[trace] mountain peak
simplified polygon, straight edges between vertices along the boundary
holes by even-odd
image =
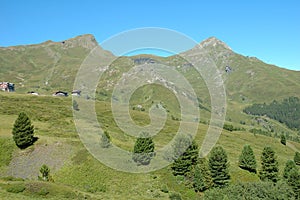
[[[61,41],[62,44],[67,47],[81,46],[88,49],[92,49],[96,47],[98,44],[95,38],[92,34],[83,34],[85,35],[80,35],[70,39],[63,41]]]
[[[227,44],[220,40],[215,37],[209,37],[209,38],[201,42],[200,45],[203,47],[212,47],[221,46],[229,50],[231,50],[231,49]]]

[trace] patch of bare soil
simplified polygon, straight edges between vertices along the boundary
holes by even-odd
[[[71,145],[59,142],[55,142],[51,144],[43,144],[35,145],[34,148],[30,148],[25,150],[20,150],[16,152],[11,161],[7,170],[6,175],[9,176],[24,178],[29,179],[37,179],[39,175],[39,171],[42,165],[45,164],[51,169],[50,174],[55,172],[61,168],[65,163],[70,161],[70,159],[73,149]]]

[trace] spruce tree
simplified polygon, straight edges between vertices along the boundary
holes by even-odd
[[[300,165],[300,152],[295,152],[294,159],[294,161],[296,165]]]
[[[256,173],[256,169],[257,165],[254,153],[250,145],[245,145],[239,158],[239,167],[243,169],[248,170],[248,171]]]
[[[207,186],[202,173],[201,172],[200,167],[196,165],[194,170],[193,181],[193,186],[195,191],[198,192],[202,192],[206,190],[207,188]]]
[[[34,126],[32,125],[30,120],[28,116],[23,112],[21,112],[15,122],[12,130],[13,138],[16,144],[19,148],[23,149],[33,144],[34,142]]]
[[[295,162],[292,160],[288,160],[286,163],[283,174],[283,178],[288,179],[289,175],[291,171],[291,170],[296,168],[297,169]]]
[[[154,150],[155,146],[153,141],[151,137],[146,133],[142,133],[142,134],[136,141],[134,147],[132,159],[139,165],[148,165],[155,154]]]
[[[212,180],[210,172],[208,168],[208,164],[206,159],[204,158],[200,158],[199,157],[198,162],[194,169],[193,174],[193,186],[196,192],[202,192],[212,187]]]
[[[174,151],[173,158],[175,160],[171,167],[175,176],[180,175],[186,176],[192,169],[197,163],[198,155],[198,150],[199,152],[198,145],[194,142],[196,141],[192,141],[192,138],[187,136],[179,136],[175,143],[174,147],[173,148]]]
[[[259,176],[262,181],[270,181],[277,182],[278,178],[278,173],[279,169],[278,168],[278,164],[276,156],[274,150],[270,147],[268,146],[264,148],[261,157],[261,163],[262,167],[259,173]]]
[[[288,184],[293,190],[295,194],[296,199],[300,199],[300,174],[298,169],[297,168],[293,168],[290,172],[287,182]]]
[[[283,133],[280,138],[281,140],[280,139],[281,144],[286,145],[286,137]]]
[[[209,157],[209,169],[211,174],[213,185],[213,187],[223,187],[228,185],[230,180],[229,168],[229,164],[227,154],[224,149],[220,146],[218,146],[213,148]]]

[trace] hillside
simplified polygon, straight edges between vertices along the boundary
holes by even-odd
[[[245,144],[249,144],[253,149],[258,165],[257,169],[261,168],[261,153],[266,145],[272,146],[276,153],[281,177],[286,161],[292,159],[296,151],[300,151],[300,142],[295,142],[300,136],[300,129],[293,129],[265,115],[248,115],[243,110],[253,105],[270,104],[274,101],[281,102],[290,97],[300,97],[300,72],[283,69],[279,67],[267,64],[256,58],[244,56],[236,53],[221,41],[213,37],[202,42],[192,49],[170,57],[160,57],[152,55],[121,56],[117,57],[100,47],[99,50],[113,62],[105,68],[97,86],[95,96],[87,92],[85,84],[80,88],[74,88],[75,77],[83,60],[98,44],[92,35],[83,35],[71,39],[59,42],[48,41],[41,44],[0,48],[0,81],[6,81],[15,83],[16,92],[9,93],[0,91],[0,197],[6,199],[83,199],[169,199],[172,193],[180,193],[183,199],[202,199],[203,193],[196,193],[190,184],[181,177],[173,176],[171,166],[149,173],[127,173],[112,169],[99,162],[84,146],[78,134],[74,116],[84,114],[84,102],[95,102],[96,117],[102,129],[108,132],[114,145],[132,152],[136,138],[122,130],[113,115],[112,104],[117,101],[112,92],[125,72],[131,72],[124,77],[136,74],[142,78],[147,71],[151,73],[154,66],[169,66],[171,70],[176,70],[185,77],[194,90],[196,97],[192,96],[192,90],[187,90],[181,85],[168,81],[156,74],[157,82],[149,79],[150,84],[136,88],[129,100],[129,113],[135,124],[145,127],[153,122],[149,113],[154,106],[161,107],[166,111],[166,120],[164,126],[153,138],[156,149],[161,149],[172,140],[185,116],[180,114],[182,106],[174,93],[181,93],[193,103],[200,109],[200,118],[189,122],[190,127],[198,126],[195,141],[200,147],[209,128],[210,117],[214,114],[211,107],[212,102],[209,92],[209,86],[205,85],[206,77],[201,77],[194,67],[183,58],[199,54],[200,67],[205,62],[213,63],[221,73],[226,93],[226,107],[225,126],[217,143],[227,151],[230,166],[231,184],[242,182],[259,182],[258,174],[254,174],[241,169],[238,165],[239,156]],[[18,149],[12,139],[11,131],[18,114],[23,111],[28,114],[33,123],[38,140],[34,145],[24,150]],[[54,182],[37,181],[39,170],[42,164],[49,165]],[[82,90],[82,97],[53,97],[53,93],[59,90],[70,92],[74,89]],[[282,145],[279,138],[282,133],[288,136],[287,145]],[[79,103],[79,111],[73,111],[72,105],[73,99]],[[37,96],[27,94],[29,90],[41,94]],[[24,188],[18,194],[11,191]],[[87,119],[84,126],[90,125]],[[143,69],[135,73],[134,69]],[[123,93],[127,93],[125,84]],[[230,125],[234,130],[229,131]],[[91,126],[91,130],[98,127]]]

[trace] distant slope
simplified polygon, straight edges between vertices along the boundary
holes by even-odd
[[[109,67],[106,68],[99,82],[97,90],[96,99],[101,100],[110,101],[113,89],[124,73],[136,66],[144,64],[153,64],[158,63],[169,66],[181,73],[189,82],[197,94],[200,108],[205,121],[210,118],[209,110],[211,98],[204,80],[192,65],[188,61],[183,59],[183,55],[187,56],[199,53],[199,59],[205,60],[211,59],[221,73],[224,81],[227,97],[227,115],[226,119],[237,124],[242,121],[250,125],[253,119],[242,112],[244,108],[254,103],[269,103],[275,100],[279,101],[285,98],[292,97],[300,97],[300,72],[285,69],[272,65],[267,64],[257,58],[245,56],[236,53],[223,42],[213,37],[211,37],[189,50],[178,55],[167,57],[160,57],[152,55],[140,55],[128,57],[116,57]],[[16,83],[16,93],[25,93],[29,91],[35,91],[41,94],[51,94],[58,90],[65,90],[69,93],[72,89],[76,74],[81,64],[88,54],[98,45],[95,39],[91,34],[83,35],[67,40],[59,42],[48,41],[41,44],[0,48],[0,81],[7,81]],[[164,101],[168,102],[168,109],[173,117],[178,118],[179,116],[178,103],[174,97],[176,96],[163,92],[168,89],[157,88],[153,90],[152,86],[143,86],[131,99],[131,106],[141,104],[148,111],[154,101],[158,101],[157,94],[166,94]],[[103,50],[108,56],[115,56],[107,51]],[[151,91],[159,91],[156,95]],[[226,67],[231,69],[226,72]],[[167,82],[161,84],[166,86]]]
[[[93,35],[83,35],[65,41],[57,42],[48,41],[37,45],[17,46],[4,48],[0,48],[0,81],[7,81],[16,83],[16,92],[26,92],[30,90],[45,92],[53,92],[53,90],[71,90],[77,71],[86,55],[94,48],[98,45]]]

